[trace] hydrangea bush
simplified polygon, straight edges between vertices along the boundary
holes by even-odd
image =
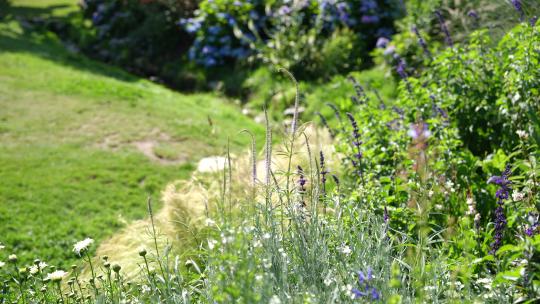
[[[253,0],[245,1],[221,0],[208,0],[201,3],[193,18],[183,19],[179,22],[187,32],[194,34],[195,41],[190,50],[190,58],[205,66],[213,66],[232,61],[248,61],[256,59],[286,67],[298,73],[311,74],[322,71],[318,66],[310,67],[310,65],[322,65],[323,60],[329,60],[333,52],[346,51],[351,52],[351,58],[346,58],[350,69],[360,66],[362,60],[367,61],[367,53],[375,44],[376,38],[381,36],[390,37],[393,32],[393,21],[400,16],[400,5],[397,1],[387,0],[340,1],[336,0],[270,1]],[[337,39],[335,35],[345,35],[351,49],[331,50],[331,41]],[[351,62],[353,50],[356,58],[361,58],[356,62]]]

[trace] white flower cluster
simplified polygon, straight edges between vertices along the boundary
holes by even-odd
[[[82,252],[85,252],[94,241],[94,240],[90,238],[87,238],[83,240],[76,243],[74,246],[73,250],[76,254],[81,255]]]
[[[60,282],[67,274],[68,273],[62,270],[58,270],[53,272],[47,275],[47,279],[48,279],[52,282]]]

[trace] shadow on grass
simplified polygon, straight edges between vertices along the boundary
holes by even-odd
[[[54,5],[42,7],[13,6],[4,0],[0,0],[0,11],[5,12],[4,16],[0,16],[0,53],[6,52],[15,53],[27,53],[38,56],[45,59],[53,61],[65,66],[99,75],[110,77],[123,81],[132,82],[139,80],[139,78],[121,70],[89,59],[80,53],[74,48],[70,49],[68,46],[48,35],[46,28],[46,24],[56,23],[59,24],[67,24],[69,19],[77,15],[77,11],[60,16],[53,16],[54,10],[70,8],[70,5]],[[18,29],[15,23],[18,23],[22,31]]]

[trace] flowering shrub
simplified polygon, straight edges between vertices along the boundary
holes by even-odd
[[[291,1],[275,1],[269,2],[257,0],[242,1],[224,0],[208,0],[202,2],[194,17],[181,20],[180,24],[189,32],[195,36],[195,41],[190,51],[190,58],[206,66],[213,66],[233,60],[257,59],[289,68],[296,72],[311,74],[321,72],[320,65],[339,50],[331,50],[331,36],[347,28],[353,34],[349,35],[345,34],[346,40],[351,46],[349,50],[340,47],[339,51],[348,51],[350,55],[348,69],[358,67],[361,61],[351,63],[353,51],[356,58],[365,58],[368,50],[374,46],[376,38],[380,36],[389,37],[393,32],[393,20],[399,17],[400,12],[398,3],[393,1],[377,1],[373,0],[357,1],[321,0]]]
[[[174,75],[168,70],[168,66],[178,61],[181,56],[187,49],[191,43],[191,39],[175,25],[176,20],[191,13],[196,7],[198,1],[190,0],[152,0],[148,1],[132,0],[82,0],[80,4],[84,17],[89,20],[91,27],[84,34],[81,42],[83,51],[93,57],[122,66],[130,71],[149,76],[159,76],[173,82]]]

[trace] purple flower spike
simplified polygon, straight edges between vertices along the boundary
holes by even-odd
[[[507,165],[505,170],[501,176],[493,176],[488,179],[488,183],[492,183],[500,186],[496,193],[497,203],[497,207],[495,211],[495,224],[494,239],[491,245],[490,253],[495,254],[497,250],[501,247],[507,222],[504,212],[504,200],[508,198],[509,196],[511,182],[508,179],[511,173],[511,166]]]
[[[441,29],[445,35],[445,39],[447,44],[451,47],[453,47],[453,41],[450,34],[449,30],[443,17],[440,11],[435,11],[435,15],[436,15],[439,21]]]
[[[525,17],[525,12],[524,12],[522,4],[520,0],[511,0],[512,4],[517,12],[520,14],[520,20],[523,21],[524,21]]]
[[[429,50],[426,42],[422,36],[421,35],[417,27],[413,25],[412,30],[414,32],[418,39],[418,42],[422,48],[425,54],[429,57],[431,57],[431,54]]]
[[[530,24],[533,28],[535,26],[538,20],[538,18],[539,17],[535,16],[531,18],[530,20]]]

